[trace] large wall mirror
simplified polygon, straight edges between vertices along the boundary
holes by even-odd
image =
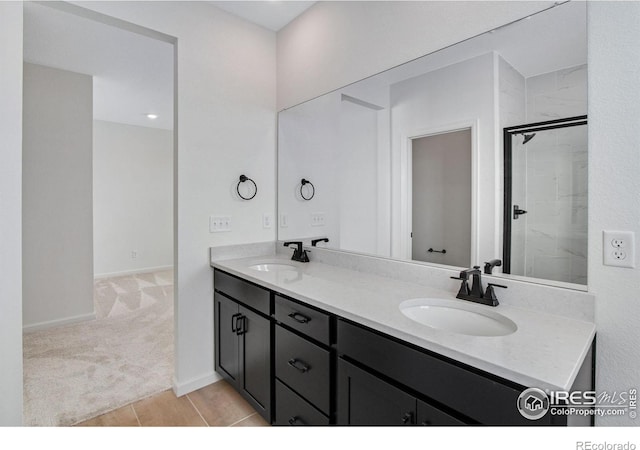
[[[499,258],[506,264],[494,268],[494,274],[579,288],[586,286],[587,166],[587,71],[586,2],[568,2],[423,57],[280,112],[278,146],[278,239],[285,240],[329,239],[317,246],[377,256],[457,267],[468,267]]]

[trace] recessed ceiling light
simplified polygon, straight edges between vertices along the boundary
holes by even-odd
[[[158,117],[158,115],[157,114],[150,113],[146,114],[146,116],[148,119],[157,119]]]

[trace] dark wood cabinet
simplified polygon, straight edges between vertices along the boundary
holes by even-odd
[[[276,294],[274,298],[275,342],[274,365],[276,381],[276,425],[327,425],[332,423],[334,398],[333,389],[333,362],[336,354],[331,348],[331,322],[336,319],[327,313]]]
[[[271,422],[271,323],[269,319],[219,292],[215,292],[215,369],[220,374],[268,421]]]
[[[337,423],[341,425],[398,426],[413,425],[434,426],[457,425],[464,425],[464,422],[440,410],[436,407],[424,401],[388,382],[340,358],[338,362],[338,400]]]
[[[536,421],[527,420],[517,411],[516,404],[519,395],[526,387],[451,359],[259,286],[219,270],[215,270],[215,369],[238,390],[268,422],[278,425],[369,425],[380,426],[421,425],[425,426],[464,425],[568,425],[567,417],[547,415]],[[593,388],[592,358],[588,356],[573,387],[579,390]]]
[[[359,425],[380,426],[387,425],[392,426],[411,425],[415,424],[416,410],[416,398],[365,371],[358,368],[342,359],[338,360],[338,402],[337,421],[338,425]]]

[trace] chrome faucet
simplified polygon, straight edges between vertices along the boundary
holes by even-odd
[[[287,247],[291,245],[295,245],[296,247],[294,251],[291,259],[295,261],[302,262],[309,262],[309,257],[308,259],[307,251],[303,249],[303,243],[300,241],[293,241],[289,242],[285,242],[283,246]]]
[[[461,280],[461,285],[456,297],[456,298],[491,306],[498,306],[499,302],[495,295],[494,287],[507,288],[507,286],[489,283],[485,291],[482,284],[482,273],[479,266],[475,266],[472,268],[461,271],[458,277],[451,277],[452,279]],[[472,276],[472,284],[470,289],[469,287],[468,280],[470,275]]]

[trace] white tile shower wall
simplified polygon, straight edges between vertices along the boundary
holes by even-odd
[[[526,122],[526,82],[524,76],[496,53],[498,66],[499,111],[500,129],[512,126],[517,126]],[[523,220],[512,222],[511,237],[512,254],[524,254],[526,216],[522,216]],[[526,183],[523,177],[515,177],[512,184],[512,197],[519,199],[526,199]],[[511,273],[524,274],[524,258],[513,258],[511,262]],[[512,170],[516,173],[524,170],[525,160],[514,158],[512,162]],[[498,183],[498,188],[496,194],[497,202],[503,198],[504,192],[502,183]],[[501,211],[497,211],[496,221],[500,228],[499,236],[503,236]],[[497,167],[497,179],[502,179],[504,175],[504,169],[499,161]],[[502,133],[500,133],[500,150],[504,146]],[[502,241],[499,254],[502,255]],[[501,268],[496,268],[496,272],[500,272]]]
[[[559,119],[587,114],[587,64],[576,66],[527,78],[526,82],[527,96],[527,123]]]
[[[459,282],[448,277],[459,275],[458,270],[406,261],[381,258],[377,257],[337,251],[317,247],[312,249],[310,256],[311,262],[318,262],[357,271],[364,272],[449,291],[454,296],[459,288]],[[587,292],[507,279],[502,277],[482,276],[485,283],[491,282],[508,286],[508,289],[501,289],[498,295],[502,304],[529,309],[575,319],[594,322],[594,296]],[[282,242],[276,242],[276,253],[289,255],[290,251],[282,247]]]
[[[527,229],[527,249],[525,257],[525,275],[582,284],[587,283],[587,135],[584,127],[572,127],[540,133],[526,145],[526,175],[528,196],[525,209],[529,211],[525,221]],[[527,94],[527,123],[585,115],[587,111],[587,65],[581,65],[528,78],[526,82]]]

